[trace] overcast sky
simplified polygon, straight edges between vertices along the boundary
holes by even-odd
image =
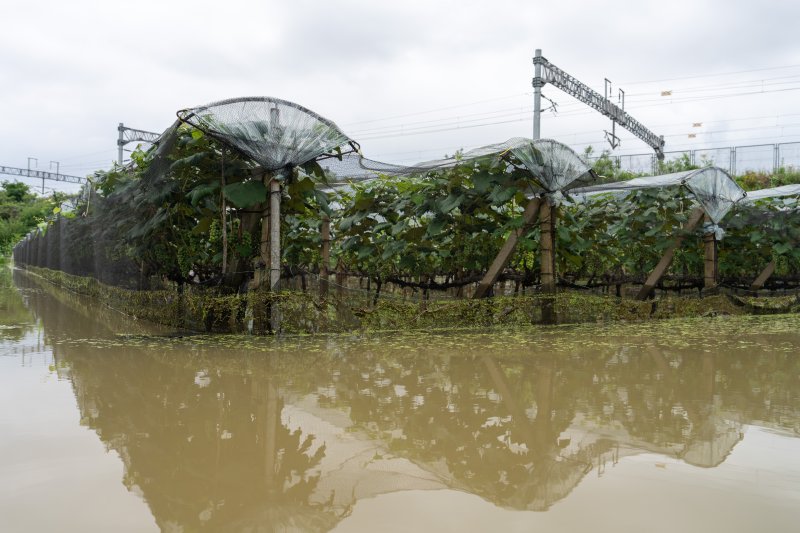
[[[540,47],[548,60],[602,93],[604,77],[626,92],[626,111],[667,140],[667,150],[704,147],[800,141],[800,2],[787,0],[553,1],[494,0],[490,1],[265,0],[187,1],[2,0],[0,12],[0,165],[26,167],[28,157],[38,158],[32,165],[46,171],[57,160],[62,173],[84,175],[109,166],[116,157],[117,123],[161,133],[174,119],[176,110],[236,96],[273,96],[297,102],[336,122],[349,135],[361,143],[365,156],[390,162],[409,163],[518,136],[532,136],[532,53]],[[544,94],[558,104],[558,114],[545,113],[541,133],[581,149],[590,144],[600,151],[609,121],[553,87],[545,85]],[[619,130],[623,141],[617,154],[650,153],[648,146]]]

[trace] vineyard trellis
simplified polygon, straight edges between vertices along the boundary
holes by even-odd
[[[340,285],[350,276],[372,282],[376,302],[387,286],[424,291],[450,291],[460,297],[489,295],[498,281],[512,281],[516,291],[532,288],[553,292],[557,284],[592,289],[637,285],[639,297],[649,297],[653,289],[711,288],[721,282],[746,289],[771,264],[772,283],[764,279],[760,286],[788,289],[800,280],[800,260],[797,189],[766,191],[746,196],[723,169],[711,168],[600,185],[596,174],[582,157],[558,141],[515,139],[413,166],[392,165],[364,158],[358,145],[332,122],[290,101],[259,97],[228,100],[182,111],[151,149],[133,152],[131,165],[95,175],[81,193],[72,212],[56,214],[52,223],[27,236],[14,250],[15,262],[93,277],[113,285],[142,290],[166,282],[204,287],[225,293],[280,288],[280,281],[298,274],[319,276],[324,290],[334,272]]]

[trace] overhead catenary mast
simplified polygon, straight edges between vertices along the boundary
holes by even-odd
[[[663,161],[664,155],[663,149],[665,144],[663,136],[658,136],[624,111],[624,92],[620,90],[620,107],[609,100],[611,83],[605,79],[605,95],[600,94],[551,63],[542,56],[541,49],[536,49],[533,61],[535,71],[532,83],[534,90],[534,113],[533,136],[534,140],[540,138],[541,105],[541,91],[543,86],[549,83],[611,119],[612,123],[612,132],[605,132],[613,149],[619,145],[619,140],[615,133],[615,128],[617,124],[624,128],[649,145],[655,152],[658,159]]]
[[[119,123],[118,128],[118,132],[119,134],[117,142],[118,150],[118,162],[121,166],[123,163],[123,147],[130,142],[141,142],[154,143],[162,134],[125,127],[123,123]]]

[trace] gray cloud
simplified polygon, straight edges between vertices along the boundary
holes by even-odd
[[[691,122],[798,113],[795,92],[698,100],[680,100],[680,90],[800,74],[800,69],[754,72],[737,76],[689,77],[800,64],[800,45],[793,33],[800,11],[794,2],[695,1],[587,2],[565,0],[555,3],[503,0],[493,2],[415,1],[389,3],[349,0],[336,2],[300,1],[144,1],[127,6],[114,2],[33,0],[5,3],[0,9],[5,31],[0,36],[0,163],[23,166],[30,155],[45,161],[61,159],[78,174],[101,166],[115,156],[116,123],[123,121],[134,127],[159,130],[170,124],[177,109],[233,96],[267,94],[293,100],[337,121],[347,132],[361,132],[366,153],[421,160],[463,146],[474,146],[530,133],[530,85],[533,48],[540,47],[550,60],[597,88],[607,76],[629,93],[631,110],[641,121],[666,134],[671,144],[687,143]],[[601,141],[608,121],[589,112],[550,86],[544,92],[560,104],[560,116],[545,115],[545,132],[576,144]],[[695,142],[736,142],[776,132],[720,133],[715,130],[742,128],[739,122],[719,122]],[[445,131],[408,135],[425,120]],[[658,99],[662,89],[674,89],[673,105]],[[800,129],[781,129],[785,138],[800,139]],[[635,140],[625,140],[625,150],[647,150]],[[719,96],[723,89],[682,94]],[[480,112],[484,125],[471,128]]]

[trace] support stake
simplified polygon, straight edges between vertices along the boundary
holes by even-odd
[[[648,277],[644,285],[640,290],[636,298],[638,300],[644,300],[648,298],[669,267],[674,257],[676,250],[682,243],[684,236],[680,234],[671,246],[667,249],[659,262]],[[681,228],[682,232],[690,232],[699,224],[705,214],[702,207],[697,207],[691,213],[688,220]]]
[[[540,278],[542,286],[542,292],[544,296],[542,300],[542,324],[556,324],[558,320],[555,305],[556,283],[557,279],[555,261],[555,225],[557,214],[557,207],[544,200],[540,212]]]
[[[477,299],[485,297],[488,293],[500,274],[506,267],[515,249],[519,239],[530,227],[539,211],[542,202],[541,198],[533,198],[528,203],[522,215],[523,221],[522,227],[511,232],[500,251],[493,261],[488,271],[479,284],[473,298]]]
[[[554,293],[556,288],[555,249],[555,220],[557,216],[557,207],[550,205],[548,201],[543,201],[540,211],[540,217],[541,239],[540,243],[541,259],[541,280],[543,292],[550,293]]]
[[[774,260],[769,262],[749,288],[752,291],[757,291],[763,288],[766,282],[771,276],[774,272],[776,266]]]

